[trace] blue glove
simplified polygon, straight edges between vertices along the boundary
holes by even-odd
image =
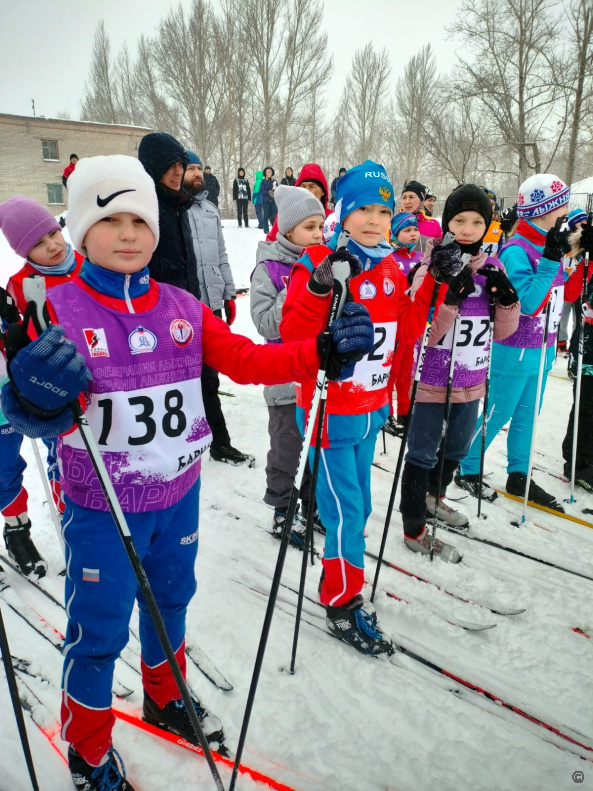
[[[54,438],[70,430],[75,422],[75,418],[72,408],[68,406],[55,417],[45,420],[34,416],[27,410],[22,407],[13,386],[7,382],[1,389],[1,403],[2,411],[12,427],[19,433],[32,438]]]
[[[78,398],[81,392],[86,391],[92,379],[92,375],[88,368],[82,355],[77,352],[76,344],[66,338],[63,328],[59,325],[52,325],[36,340],[21,349],[9,363],[9,376],[22,406],[36,416],[44,419],[56,417],[56,413]]]
[[[329,380],[337,380],[349,378],[353,373],[355,364],[373,349],[374,341],[374,328],[367,309],[364,305],[349,301],[344,307],[342,315],[330,325],[331,341],[329,358],[326,371]]]

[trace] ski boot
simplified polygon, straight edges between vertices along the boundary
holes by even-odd
[[[326,623],[333,636],[347,643],[361,653],[376,657],[382,654],[392,655],[395,649],[392,642],[379,631],[377,623],[376,614],[372,614],[362,609],[365,600],[361,594],[357,594],[351,601],[344,605],[336,607],[326,606]]]
[[[88,764],[71,744],[68,749],[68,763],[74,785],[80,791],[104,791],[108,789],[112,791],[134,791],[133,787],[126,778],[124,764],[118,752],[112,746],[105,756],[101,765],[95,766]]]
[[[426,499],[426,512],[427,518],[434,518],[435,508],[437,520],[456,532],[465,533],[469,531],[469,522],[465,515],[444,503],[444,498],[440,499],[437,507],[435,495],[427,494]]]
[[[317,505],[315,504],[313,519],[313,529],[323,535],[326,535],[326,529],[321,520]],[[309,509],[309,501],[303,500],[301,504],[300,520],[305,529],[306,527]]]
[[[479,474],[469,474],[463,475],[457,472],[454,477],[455,484],[469,493],[473,497],[478,498],[480,489],[480,478]],[[489,502],[496,500],[498,496],[497,492],[482,481],[482,500]]]
[[[462,557],[456,549],[452,545],[442,542],[435,538],[434,543],[432,541],[432,536],[426,525],[421,532],[416,538],[412,538],[404,534],[404,543],[411,551],[425,555],[429,555],[431,550],[431,544],[433,547],[433,556],[440,557],[443,561],[453,563],[459,563]]]
[[[5,517],[4,536],[4,541],[9,556],[27,577],[33,575],[40,579],[46,575],[47,569],[47,562],[41,557],[30,536],[31,523],[26,512],[14,517]]]
[[[299,521],[295,513],[289,543],[294,547],[302,551],[304,549],[306,530],[306,522]],[[274,513],[272,529],[273,536],[281,541],[283,533],[287,515],[288,508],[275,508]]]
[[[561,513],[565,513],[563,508],[554,497],[546,492],[531,479],[529,486],[528,500]],[[506,489],[509,494],[524,497],[527,483],[527,476],[520,472],[510,472],[507,479]]]
[[[226,463],[235,466],[245,465],[251,468],[255,465],[255,457],[251,455],[243,453],[230,445],[218,445],[212,444],[210,448],[210,458],[215,461]]]
[[[161,709],[144,689],[143,720],[154,726],[178,735],[187,741],[195,745],[199,744],[184,703],[182,699],[170,701]],[[222,724],[218,717],[209,713],[197,700],[193,699],[194,708],[209,745],[216,751],[224,751],[224,736]]]

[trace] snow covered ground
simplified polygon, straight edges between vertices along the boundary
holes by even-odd
[[[551,744],[571,746],[534,724],[468,691],[461,697],[449,691],[457,685],[399,654],[393,663],[366,658],[321,633],[320,609],[306,602],[295,676],[288,674],[293,630],[293,594],[283,587],[273,624],[243,761],[300,791],[562,791],[575,788],[593,789],[593,764]],[[384,629],[398,642],[586,743],[593,745],[593,641],[573,631],[574,626],[593,633],[592,582],[451,534],[443,536],[465,554],[463,564],[452,566],[413,555],[403,547],[400,518],[395,512],[385,557],[463,597],[527,610],[507,618],[453,598],[431,586],[384,567],[375,603]],[[267,446],[267,413],[260,386],[242,387],[224,379],[222,389],[236,396],[222,398],[233,444],[258,458],[254,469],[231,468],[206,459],[203,464],[197,592],[188,615],[188,642],[200,646],[235,686],[232,692],[221,692],[193,669],[189,679],[204,703],[223,720],[230,749],[236,745],[263,617],[279,544],[268,535],[272,512],[262,503]],[[538,511],[529,511],[529,521],[519,529],[509,523],[520,511],[520,505],[504,498],[483,507],[488,519],[476,521],[476,501],[467,497],[455,504],[470,517],[476,533],[593,577],[593,530]],[[114,740],[137,791],[208,789],[214,787],[204,760],[118,722]],[[560,448],[572,399],[565,361],[559,361],[548,384],[539,431],[537,466],[561,474]],[[62,587],[60,551],[29,442],[23,445],[34,535],[51,568],[48,584],[58,596]],[[0,671],[0,790],[25,791],[29,786],[4,677]],[[62,663],[57,651],[27,628],[1,601],[13,654],[28,658],[57,686]],[[29,720],[28,729],[42,790],[61,791],[72,787],[66,765]],[[224,220],[224,231],[237,286],[248,286],[260,230],[238,229],[233,221]],[[388,473],[373,467],[373,512],[368,525],[368,548],[377,553],[392,480]],[[504,489],[506,434],[499,435],[485,461],[489,484]],[[11,576],[18,593],[64,630],[64,615],[41,595]],[[246,296],[239,298],[235,330],[256,339]],[[562,499],[569,494],[568,485],[538,469],[533,475],[539,484]],[[449,617],[497,625],[493,630],[472,633],[447,623],[433,611]],[[394,470],[400,441],[387,437],[386,457],[378,441],[376,461]],[[121,664],[117,676],[135,690],[129,705],[138,708],[142,699],[138,676]],[[301,554],[289,549],[283,581],[293,585],[298,582]],[[1,282],[19,265],[0,238]],[[593,498],[579,491],[578,502],[566,510],[583,518],[582,507],[593,507]],[[315,599],[320,567],[309,568],[307,594]],[[58,691],[49,686],[45,696],[58,715]],[[386,590],[410,601],[407,605],[387,597]],[[253,782],[241,779],[237,789],[255,789]],[[366,575],[371,582],[375,567],[370,560]],[[450,495],[460,498],[464,494],[452,484]]]

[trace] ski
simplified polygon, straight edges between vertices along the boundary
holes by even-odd
[[[556,746],[587,760],[593,762],[593,746],[586,743],[587,738],[576,732],[572,735],[563,731],[573,730],[563,725],[555,725],[547,722],[510,703],[501,697],[453,672],[449,671],[439,664],[394,640],[395,655],[386,660],[398,667],[403,667],[396,660],[396,656],[404,656],[423,666],[436,675],[445,677],[460,686],[454,687],[445,687],[449,692],[471,703],[476,702],[465,696],[470,691],[492,703],[516,714],[562,739],[563,743],[551,742]],[[311,627],[324,634],[327,638],[335,640],[332,634],[321,625],[320,620],[315,617],[311,620],[303,614],[300,619]],[[267,594],[242,582],[235,580],[239,584],[253,592],[263,599],[267,598]],[[296,613],[296,606],[292,602],[284,601],[280,604],[285,604],[292,608],[292,613]],[[286,608],[280,607],[287,614],[292,614]],[[579,749],[571,749],[565,742]],[[586,751],[590,755],[583,755],[581,750]],[[323,609],[321,603],[315,602],[319,607]],[[583,742],[578,740],[583,737]]]
[[[8,581],[3,570],[0,566],[0,596],[7,606],[17,615],[22,619],[42,637],[49,642],[61,652],[64,638],[62,634],[49,623],[38,613],[31,607],[23,602]]]
[[[186,647],[186,654],[194,666],[215,686],[223,691],[231,691],[234,687],[216,667],[214,663],[207,657],[203,649],[193,647],[189,653]],[[19,568],[0,552],[0,564],[3,562],[22,579],[46,596],[46,598],[63,611],[65,611],[64,605],[45,587],[39,584],[37,580],[24,574]],[[114,688],[114,693],[121,698],[127,697],[132,691],[123,684],[115,682],[118,686]],[[124,663],[134,671],[138,672],[136,666],[125,657],[125,651],[132,650],[129,644],[120,657]],[[49,628],[59,634],[63,644],[64,636],[49,623],[45,622]],[[130,629],[131,634],[138,640],[137,635]],[[33,610],[37,618],[42,617]],[[3,578],[0,574],[0,583]],[[0,586],[0,595],[2,591]]]
[[[393,563],[383,557],[382,564],[419,581],[433,586],[456,599],[489,610],[495,614],[505,616],[512,616],[521,614],[525,612],[525,608],[509,608],[493,603],[488,603],[480,602],[464,597],[459,594],[450,591],[444,588],[440,585],[419,575]],[[369,550],[365,550],[364,555],[377,562],[379,557]]]
[[[528,504],[529,506],[548,513],[552,515],[593,529],[593,523],[568,514],[559,512],[555,510],[534,502],[535,501],[528,500]],[[524,498],[517,495],[510,494],[504,490],[496,489],[497,493],[505,497],[520,503],[524,503]]]
[[[218,391],[218,395],[221,396],[231,397],[235,397],[237,396],[233,393],[222,391]]]

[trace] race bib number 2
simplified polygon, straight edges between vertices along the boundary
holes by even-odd
[[[366,391],[378,390],[386,387],[390,372],[397,328],[397,322],[386,322],[382,323],[374,323],[374,342],[373,349],[355,365],[353,377],[344,381],[360,386]]]

